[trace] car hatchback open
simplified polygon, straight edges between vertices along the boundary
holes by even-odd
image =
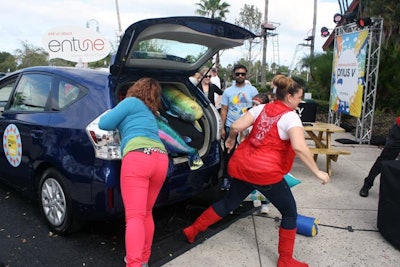
[[[242,45],[244,40],[256,37],[250,31],[226,22],[200,17],[171,17],[139,21],[126,29],[109,72],[76,68],[54,67],[31,67],[11,73],[0,80],[0,130],[3,140],[3,149],[0,154],[0,179],[31,197],[38,198],[42,213],[51,230],[62,235],[78,229],[82,222],[90,220],[101,220],[122,217],[123,211],[119,181],[121,158],[118,132],[109,132],[98,129],[98,121],[102,114],[113,107],[124,98],[128,88],[141,77],[153,77],[161,84],[163,92],[163,106],[160,112],[165,122],[185,140],[187,145],[197,150],[204,165],[199,168],[190,168],[190,157],[183,153],[170,153],[170,171],[157,200],[156,206],[167,205],[188,199],[217,184],[221,160],[220,133],[221,124],[218,112],[199,89],[189,81],[189,77],[208,61],[217,51]]]

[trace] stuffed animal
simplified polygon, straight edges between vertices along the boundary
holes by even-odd
[[[183,154],[188,155],[188,163],[191,170],[195,170],[203,166],[203,162],[197,150],[191,146],[187,145],[183,137],[181,136],[168,125],[165,118],[160,116],[156,118],[157,120],[158,130],[158,134],[165,146],[169,155],[172,156],[178,156],[179,154]]]
[[[201,132],[202,130],[200,125],[197,120],[199,120],[203,115],[203,111],[200,105],[195,101],[176,88],[170,85],[163,85],[162,90],[162,95],[161,97],[163,105],[166,107],[167,111],[166,111],[169,115],[180,118],[185,121],[193,122],[196,129]]]

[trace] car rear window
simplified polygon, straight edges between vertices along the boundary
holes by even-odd
[[[55,109],[62,109],[67,106],[75,102],[81,95],[85,94],[84,90],[82,89],[78,86],[68,81],[61,80],[58,84],[58,89],[56,93],[58,101],[57,100],[58,104],[54,105],[58,108]]]
[[[163,60],[184,63],[193,64],[208,51],[208,47],[201,45],[193,43],[170,40],[164,39],[154,38],[140,41],[135,47],[131,57],[132,60],[137,59],[146,59]]]
[[[21,77],[14,94],[10,110],[33,111],[44,111],[50,94],[52,77],[48,75],[40,74],[26,74]]]
[[[3,111],[5,106],[7,103],[9,99],[10,95],[15,83],[15,80],[12,80],[12,81],[8,83],[2,87],[0,89],[0,111]]]

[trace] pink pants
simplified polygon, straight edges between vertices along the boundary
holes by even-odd
[[[154,152],[150,155],[140,152],[132,151],[125,155],[122,161],[121,172],[121,190],[125,213],[126,230],[125,235],[125,242],[127,266],[132,267],[141,267],[143,262],[147,263],[150,257],[152,244],[154,233],[154,224],[152,210],[158,195],[165,180],[168,168],[168,155]]]

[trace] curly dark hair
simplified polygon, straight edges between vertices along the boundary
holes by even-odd
[[[161,87],[159,83],[155,80],[153,78],[149,78],[145,77],[138,80],[129,88],[127,92],[126,97],[136,97],[142,100],[156,116],[161,105]]]

